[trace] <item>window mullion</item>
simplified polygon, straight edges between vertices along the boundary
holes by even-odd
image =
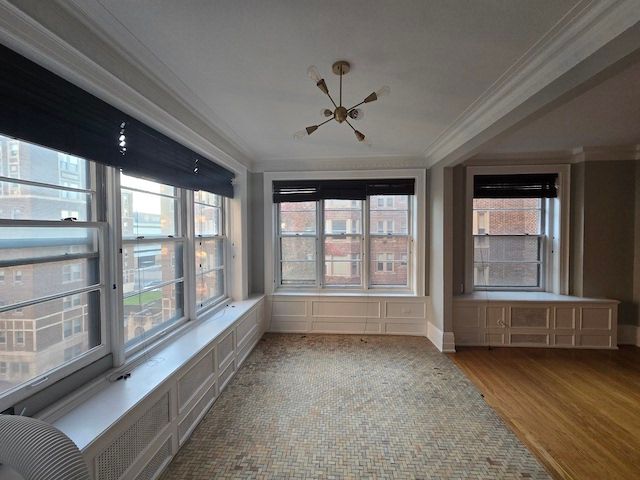
[[[368,291],[371,287],[370,272],[370,265],[371,261],[370,256],[370,197],[368,197],[363,201],[362,216],[362,231],[363,239],[362,246],[361,265],[363,280],[362,279],[363,288]]]
[[[324,200],[320,200],[317,202],[316,213],[317,211],[316,218],[316,285],[321,288],[325,288],[324,281],[324,271],[325,263],[324,252],[325,234],[324,227],[325,223],[324,214]]]

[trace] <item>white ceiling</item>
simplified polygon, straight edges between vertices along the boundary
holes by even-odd
[[[163,80],[172,77],[171,86],[209,121],[237,143],[262,168],[283,159],[317,159],[367,157],[420,157],[437,136],[571,9],[576,0],[449,0],[445,1],[399,0],[302,1],[298,0],[187,0],[74,0],[86,16],[99,25],[106,35]],[[306,75],[308,64],[317,65],[333,93],[337,93],[337,78],[330,71],[331,63],[344,58],[352,63],[352,70],[344,80],[344,104],[354,104],[382,85],[391,85],[392,95],[365,106],[366,117],[356,125],[374,142],[372,149],[357,143],[350,127],[332,122],[301,142],[293,141],[291,133],[321,121],[320,109],[331,105]]]
[[[514,153],[544,151],[560,151],[583,147],[606,146],[628,146],[640,143],[640,62],[636,62],[554,109],[529,121],[487,149],[484,153]]]

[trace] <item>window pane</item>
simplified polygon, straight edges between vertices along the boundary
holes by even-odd
[[[0,277],[0,306],[18,303],[85,287],[99,284],[98,258],[80,259],[57,262],[16,266],[3,268]]]
[[[535,236],[476,236],[474,239],[474,256],[475,262],[538,262],[541,258],[541,237]]]
[[[371,253],[370,275],[371,285],[382,286],[404,286],[408,285],[408,270],[409,238],[405,236],[400,236],[396,237],[372,237],[370,245]]]
[[[194,208],[195,235],[199,235],[208,236],[219,235],[222,233],[221,224],[221,207],[217,207],[203,204],[195,203]]]
[[[135,340],[141,340],[155,331],[177,321],[183,314],[182,308],[183,302],[183,286],[182,282],[166,286],[125,297],[123,302],[124,312],[125,343],[130,343]]]
[[[285,237],[281,239],[281,259],[284,261],[315,261],[315,254],[316,242],[315,238],[301,237]]]
[[[99,292],[90,292],[63,298],[40,303],[19,309],[0,313],[0,366],[5,365],[0,371],[0,395],[12,388],[65,363],[101,344],[100,333],[100,321]]]
[[[392,234],[407,235],[409,230],[408,219],[409,215],[408,208],[409,196],[405,195],[383,195],[379,196],[370,196],[370,232],[373,234]]]
[[[156,243],[123,244],[123,291],[124,295],[168,281],[182,277],[182,245],[176,242],[160,242]]]
[[[324,207],[325,234],[348,234],[346,233],[358,234],[362,233],[362,202],[357,200],[324,200]]]
[[[80,158],[76,157],[22,141],[0,136],[0,158],[6,159],[3,171],[4,176],[53,185],[66,186],[83,189],[89,189],[89,162]],[[26,186],[21,185],[21,189]]]
[[[324,255],[325,265],[324,280],[326,285],[357,285],[361,284],[361,267],[360,269],[362,241],[360,237],[326,237],[324,244]]]
[[[516,199],[473,199],[473,234],[505,235],[512,234],[527,234],[536,235],[541,233],[541,213],[542,204],[540,199],[514,198]]]
[[[200,239],[196,241],[196,271],[207,271],[224,266],[223,243],[222,238],[217,238],[215,239]]]
[[[170,196],[176,196],[176,191],[175,187],[158,183],[153,181],[143,179],[121,173],[120,182],[122,187],[128,187],[131,189],[140,190],[146,192]]]
[[[540,286],[539,282],[540,276],[540,264],[532,263],[475,263],[475,285],[479,287],[485,286],[490,287],[536,287]]]
[[[196,303],[201,307],[212,301],[221,297],[224,295],[224,274],[223,270],[215,270],[197,275],[196,282]]]
[[[70,254],[97,252],[97,228],[69,227],[10,227],[2,226],[0,230],[0,260],[12,260],[35,259],[51,256]]]
[[[61,220],[72,217],[79,221],[85,221],[90,220],[91,194],[79,192],[41,187],[10,182],[0,182],[0,218],[8,219],[53,220]]]
[[[209,192],[201,191],[196,191],[194,194],[194,198],[195,202],[200,203],[207,204],[213,206],[222,207],[223,200],[222,196],[214,194]]]
[[[316,230],[316,202],[289,202],[289,203],[279,203],[280,213],[280,229],[281,233],[298,233],[315,234]]]
[[[297,262],[283,261],[281,264],[281,281],[283,285],[292,284],[301,284],[314,285],[316,282],[316,262]]]
[[[122,226],[122,238],[134,238],[140,236],[146,237],[176,235],[176,202],[174,198],[122,189],[121,194]]]

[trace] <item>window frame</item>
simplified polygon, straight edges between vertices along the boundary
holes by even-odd
[[[416,237],[414,227],[415,220],[414,212],[417,195],[407,195],[407,234],[391,235],[407,237],[407,285],[374,285],[371,280],[372,265],[371,248],[371,239],[379,237],[386,238],[389,234],[373,234],[370,227],[371,203],[371,195],[362,201],[360,224],[362,233],[330,234],[325,233],[325,211],[324,200],[315,201],[316,207],[316,231],[314,235],[306,234],[282,234],[280,224],[280,204],[272,204],[274,211],[273,216],[274,246],[274,284],[276,292],[320,290],[327,293],[350,292],[402,293],[415,294],[417,289],[415,280],[414,263],[419,261],[416,254]],[[325,281],[325,238],[337,238],[359,237],[361,242],[361,251],[360,266],[361,282],[357,285],[339,285],[335,284],[327,285]],[[282,253],[281,244],[282,238],[291,237],[315,237],[316,251],[316,278],[313,284],[297,283],[282,284]],[[381,208],[388,208],[388,201],[384,197]],[[380,207],[380,196],[376,195]]]
[[[88,159],[82,158],[88,163],[87,188],[72,189],[90,195],[90,203],[91,221],[83,221],[11,219],[0,219],[0,226],[48,227],[65,228],[95,228],[99,274],[98,283],[88,286],[0,306],[0,312],[18,310],[47,301],[57,300],[70,295],[97,292],[100,300],[99,309],[99,326],[101,343],[72,359],[61,363],[54,367],[0,393],[0,412],[5,409],[49,387],[56,382],[75,373],[106,356],[111,352],[112,342],[109,330],[110,306],[111,292],[106,287],[109,276],[108,262],[109,254],[109,244],[107,238],[107,223],[103,211],[108,203],[102,186],[105,179],[105,167]],[[21,259],[13,261],[0,261],[0,268],[9,268],[13,266],[43,264],[61,260],[63,255]],[[39,186],[66,191],[68,187],[8,176],[0,176],[0,180],[20,185]],[[96,258],[96,254],[77,253],[63,256],[65,260],[90,258]],[[24,283],[24,274],[21,270],[22,276],[20,281]],[[66,340],[63,336],[61,342]],[[44,147],[51,151],[55,150]]]
[[[569,215],[570,193],[570,165],[546,165],[475,165],[466,167],[465,212],[465,265],[464,280],[459,293],[478,291],[548,292],[564,295],[568,294],[569,274],[569,251],[570,219]],[[558,175],[558,198],[542,199],[541,230],[543,237],[541,249],[541,259],[544,263],[543,272],[540,276],[540,285],[536,287],[501,287],[493,286],[476,288],[474,276],[473,194],[474,175],[526,174],[535,173],[552,173]]]

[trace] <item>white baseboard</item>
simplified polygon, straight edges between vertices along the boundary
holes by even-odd
[[[446,353],[451,352],[455,352],[455,347],[454,332],[444,332],[438,327],[431,322],[428,322],[427,329],[427,337],[436,347],[440,352]]]
[[[631,345],[640,346],[640,326],[633,325],[620,324],[618,327],[618,345]]]

